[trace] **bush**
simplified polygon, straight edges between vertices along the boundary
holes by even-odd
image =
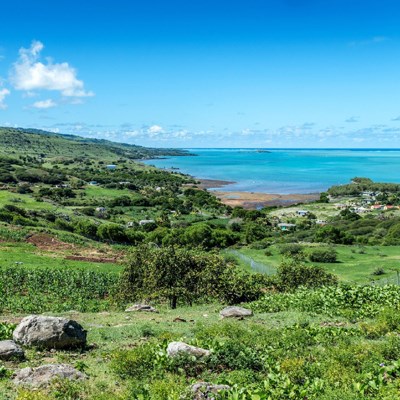
[[[139,379],[151,376],[155,366],[155,358],[157,349],[154,343],[146,343],[148,344],[141,345],[131,350],[121,350],[113,354],[111,367],[117,375],[123,378],[135,377]]]
[[[94,239],[97,237],[97,233],[98,225],[93,222],[89,220],[85,220],[81,219],[75,223],[74,228],[75,233],[76,233],[85,237]]]
[[[329,263],[335,263],[337,260],[337,253],[335,249],[330,247],[328,248],[313,249],[310,253],[309,256],[310,261],[314,262]]]
[[[284,261],[278,268],[276,279],[276,283],[279,290],[284,291],[290,291],[302,286],[309,288],[313,288],[323,286],[335,285],[338,282],[338,278],[321,267],[315,266],[309,266],[293,261]]]
[[[289,243],[280,246],[279,249],[280,254],[286,256],[293,257],[302,255],[304,247],[299,244],[293,243]]]
[[[377,267],[372,273],[372,275],[381,276],[379,275],[384,275],[385,273],[385,271],[383,267]]]
[[[99,226],[97,230],[97,234],[102,240],[112,242],[122,243],[126,243],[128,240],[125,228],[120,225],[116,224],[108,223],[107,224],[103,224]]]

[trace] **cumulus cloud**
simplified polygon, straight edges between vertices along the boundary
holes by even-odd
[[[356,116],[352,116],[344,121],[347,123],[353,123],[358,122],[359,117]]]
[[[66,62],[60,63],[54,63],[48,60],[44,63],[40,61],[40,54],[45,46],[39,41],[33,41],[29,49],[21,48],[19,52],[19,58],[13,67],[11,74],[10,79],[16,89],[28,92],[39,90],[59,91],[65,97],[82,97],[93,96],[93,93],[85,90],[83,81],[77,78],[77,71]]]
[[[7,89],[5,88],[1,89],[0,87],[0,109],[6,109],[7,107],[7,106],[4,102],[6,96],[10,94],[10,91]]]
[[[153,125],[149,127],[147,131],[151,136],[151,134],[156,135],[163,132],[163,128],[161,126],[157,125]]]
[[[52,99],[48,99],[46,100],[38,101],[32,104],[34,105],[31,105],[35,108],[42,109],[46,109],[54,107],[57,105]]]

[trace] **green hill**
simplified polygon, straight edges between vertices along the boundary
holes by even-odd
[[[43,157],[48,158],[63,156],[93,158],[100,158],[104,160],[116,158],[116,156],[131,159],[145,159],[165,156],[176,155],[184,156],[190,154],[185,151],[173,149],[156,149],[98,139],[87,138],[71,135],[65,135],[34,129],[28,129],[0,127],[0,154],[6,154],[7,156],[24,154],[32,156],[39,155]]]

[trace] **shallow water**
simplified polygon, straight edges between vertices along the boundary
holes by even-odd
[[[285,149],[229,149],[186,149],[198,156],[190,157],[171,157],[166,159],[150,160],[145,162],[163,169],[179,168],[179,172],[192,175],[198,178],[233,181],[237,183],[225,186],[219,190],[228,191],[243,191],[286,194],[291,193],[310,193],[323,191],[333,185],[347,183],[354,177],[367,177],[379,182],[400,182],[400,150],[366,149],[295,149],[291,150]]]

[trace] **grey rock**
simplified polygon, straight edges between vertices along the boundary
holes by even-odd
[[[48,349],[65,349],[83,347],[86,345],[86,332],[80,324],[73,320],[63,318],[48,316],[38,316],[32,315],[24,318],[14,331],[13,336],[14,341],[25,346],[33,346]]]
[[[241,307],[235,306],[229,306],[220,311],[220,315],[224,318],[240,318],[249,316],[253,315],[252,310]]]
[[[67,364],[48,364],[35,368],[27,367],[16,371],[12,377],[13,384],[20,386],[41,387],[49,385],[54,379],[82,380],[87,378],[86,375]]]
[[[143,304],[134,304],[126,309],[125,312],[151,312],[158,313],[158,310],[153,307],[149,305]]]
[[[191,390],[194,395],[193,400],[212,400],[214,399],[214,395],[221,391],[226,390],[230,390],[231,388],[230,386],[226,385],[219,385],[206,382],[201,382],[194,384],[191,386]]]
[[[198,357],[206,356],[210,355],[210,351],[208,350],[193,346],[187,344],[183,342],[171,342],[170,344],[169,342],[167,349],[167,353],[169,357],[174,357],[178,355],[180,354],[178,353],[184,353]]]
[[[19,346],[12,340],[2,340],[4,341],[0,341],[0,360],[24,359],[24,353],[23,349]]]

